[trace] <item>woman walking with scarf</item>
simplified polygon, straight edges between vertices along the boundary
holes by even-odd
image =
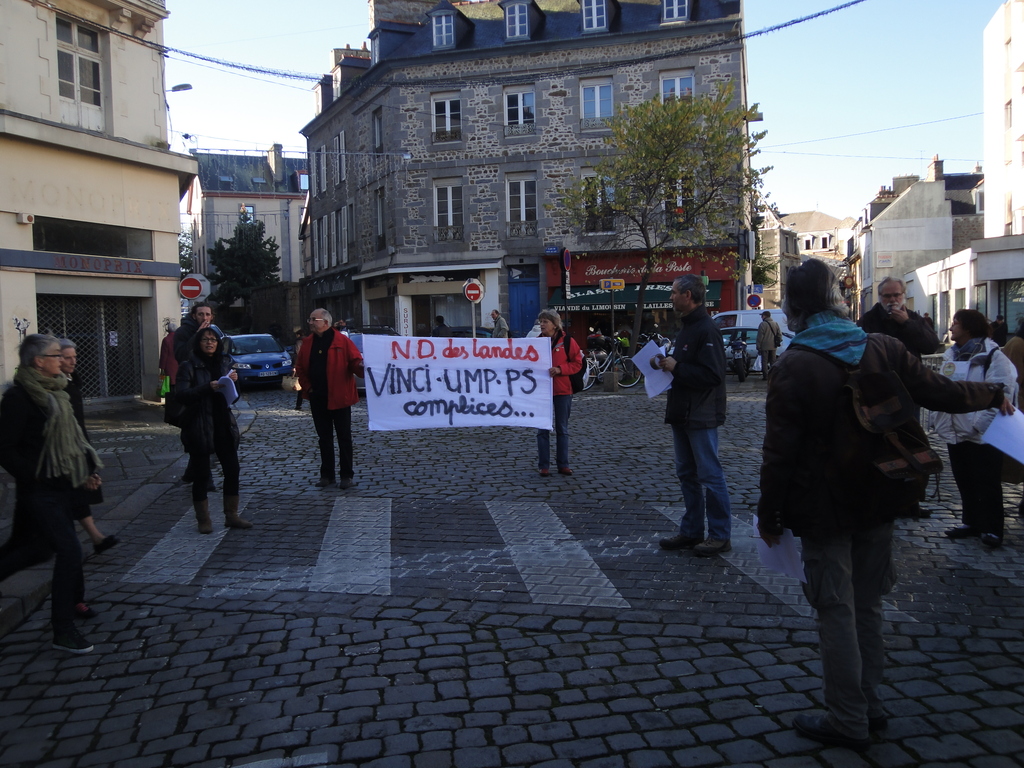
[[[101,484],[98,472],[102,464],[77,423],[66,388],[68,380],[61,374],[61,349],[57,338],[31,333],[19,347],[20,362],[13,383],[0,402],[0,465],[14,476],[25,495],[33,527],[55,553],[52,587],[51,620],[54,635],[53,648],[77,654],[88,653],[94,648],[78,631],[74,624],[75,606],[85,598],[81,547],[75,531],[71,513],[77,489],[96,490]]]

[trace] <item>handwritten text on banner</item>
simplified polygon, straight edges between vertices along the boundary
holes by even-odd
[[[552,422],[552,383],[548,370],[551,366],[550,341],[546,338],[502,339],[421,338],[367,335],[363,337],[366,394],[370,429],[380,431],[432,428],[493,426],[514,426],[550,429]]]

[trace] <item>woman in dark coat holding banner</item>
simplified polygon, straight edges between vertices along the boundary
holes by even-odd
[[[210,455],[216,453],[224,474],[224,510],[226,527],[244,529],[251,528],[252,524],[238,516],[240,470],[237,452],[239,437],[237,422],[222,389],[222,377],[237,382],[237,374],[233,369],[233,360],[220,350],[220,334],[209,326],[195,334],[191,356],[179,366],[174,397],[184,408],[181,418],[182,442],[194,471],[192,495],[199,533],[210,534],[213,529],[209,514],[207,489],[211,474]]]
[[[552,310],[546,309],[540,312],[538,319],[542,336],[551,339],[552,351],[552,365],[549,370],[552,380],[554,428],[556,436],[556,466],[559,474],[572,475],[573,471],[569,466],[569,456],[568,423],[571,410],[572,388],[569,376],[579,371],[582,366],[581,350],[576,342],[564,333],[558,313]],[[538,457],[538,468],[540,476],[547,477],[550,473],[550,430],[542,429],[537,431]]]

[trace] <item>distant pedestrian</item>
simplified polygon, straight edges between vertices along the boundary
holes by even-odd
[[[772,547],[778,544],[785,527],[801,538],[805,596],[817,614],[825,715],[798,714],[792,723],[799,734],[814,741],[860,750],[871,745],[870,732],[885,729],[888,723],[880,694],[885,658],[882,599],[895,582],[891,540],[896,516],[908,514],[921,490],[920,483],[888,478],[875,463],[876,457],[843,450],[843,446],[860,446],[861,428],[846,386],[853,369],[866,376],[895,373],[915,401],[930,409],[958,411],[1000,406],[1004,401],[1001,386],[953,381],[929,370],[898,341],[881,334],[867,334],[850,321],[833,271],[818,259],[810,259],[788,273],[784,310],[795,337],[769,379],[757,518],[760,537]]]
[[[556,466],[559,474],[572,475],[573,471],[569,466],[569,433],[568,428],[573,392],[569,376],[580,371],[582,364],[582,353],[577,343],[563,331],[560,316],[554,310],[546,309],[540,312],[538,319],[541,336],[551,339],[551,366],[548,371],[552,379],[554,429],[556,437]],[[538,468],[540,476],[547,477],[550,473],[550,429],[538,429],[537,434],[538,456]]]
[[[168,378],[170,390],[168,394],[168,399],[173,395],[177,372],[178,364],[174,351],[174,334],[176,330],[175,324],[169,321],[165,325],[166,334],[161,343],[160,354],[158,364],[161,374]]]
[[[910,352],[920,359],[922,355],[934,354],[940,345],[934,327],[914,311],[907,309],[905,301],[905,285],[902,280],[892,277],[886,277],[878,284],[879,300],[861,319],[859,325],[866,333],[882,333],[899,339]]]
[[[934,319],[930,316],[928,312],[922,314],[922,318],[928,325],[932,330],[935,330],[935,323]]]
[[[762,377],[767,380],[771,367],[775,364],[778,347],[782,344],[782,333],[778,323],[773,320],[769,311],[764,311],[761,316],[762,320],[757,330],[756,343],[757,350],[762,358]]]
[[[721,334],[710,318],[705,305],[706,287],[698,275],[686,275],[674,281],[670,295],[675,311],[681,315],[681,326],[672,355],[660,358],[660,367],[674,376],[668,395],[665,420],[672,427],[675,455],[675,469],[680,482],[685,507],[678,535],[660,540],[660,547],[667,550],[692,549],[698,556],[710,556],[731,551],[731,505],[723,469],[718,453],[718,428],[725,423],[727,402],[726,389],[725,351]],[[707,537],[705,537],[705,517],[707,521]]]
[[[499,311],[496,309],[491,312],[491,317],[493,321],[493,328],[491,334],[492,338],[508,338],[510,335],[509,327],[507,322],[501,315]]]
[[[0,465],[12,475],[21,488],[33,530],[55,554],[51,595],[51,620],[54,648],[76,654],[88,653],[94,648],[75,627],[75,605],[83,602],[85,592],[81,548],[71,516],[77,489],[94,490],[102,485],[98,472],[103,466],[95,450],[90,446],[76,420],[66,388],[68,380],[62,375],[60,345],[56,337],[30,333],[19,347],[19,363],[12,386],[4,393],[0,406]]]
[[[435,326],[432,331],[431,336],[434,337],[452,337],[453,333],[451,328],[445,323],[445,318],[441,315],[435,316]]]
[[[1004,527],[1002,477],[1003,456],[999,449],[984,442],[982,437],[996,416],[998,409],[994,408],[955,415],[940,412],[932,414],[932,424],[939,438],[947,443],[951,471],[961,496],[961,525],[947,530],[946,535],[953,539],[980,537],[981,543],[992,550],[1002,545]],[[1001,387],[1006,401],[1017,402],[1017,369],[989,335],[990,329],[986,317],[976,310],[962,309],[954,314],[949,333],[954,343],[943,355],[943,372],[952,367],[951,377],[963,381],[981,381]]]
[[[339,319],[334,322],[332,327],[337,331],[346,335],[348,335],[347,324],[346,320],[343,319]]]
[[[219,332],[210,326],[199,331],[194,337],[192,354],[179,368],[175,395],[178,402],[185,407],[182,416],[182,442],[189,455],[194,474],[191,493],[199,532],[203,534],[212,533],[213,528],[209,513],[208,486],[211,476],[211,455],[216,454],[224,474],[223,501],[226,528],[250,529],[253,523],[238,517],[240,470],[238,457],[239,431],[235,417],[221,388],[221,379],[226,376],[236,383],[238,378],[231,357],[221,351]]]
[[[991,338],[998,346],[1002,347],[1006,345],[1008,336],[1008,327],[1003,315],[997,315],[995,320],[991,323]]]
[[[296,358],[296,369],[303,397],[309,400],[321,457],[318,487],[327,488],[333,485],[337,476],[338,488],[347,489],[355,485],[352,435],[351,430],[351,406],[359,401],[355,378],[364,374],[362,355],[349,337],[333,329],[331,313],[319,307],[311,312],[308,322],[313,334],[304,341]],[[339,474],[335,473],[335,437],[337,441]]]

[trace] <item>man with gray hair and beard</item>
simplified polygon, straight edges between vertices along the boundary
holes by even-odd
[[[939,345],[939,339],[933,326],[920,315],[906,307],[905,283],[896,277],[886,277],[878,284],[879,302],[861,317],[859,324],[866,333],[882,333],[900,340],[908,350],[918,358],[922,356],[935,353]]]

